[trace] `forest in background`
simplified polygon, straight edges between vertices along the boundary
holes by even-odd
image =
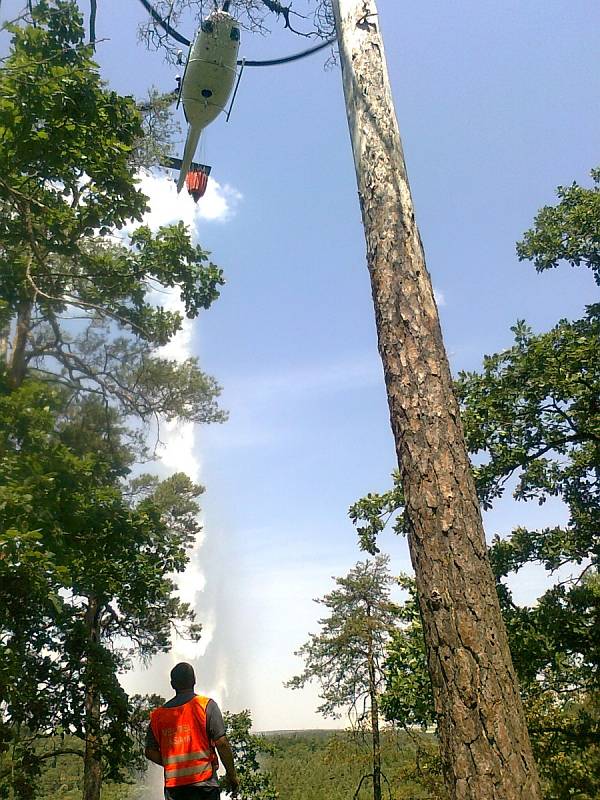
[[[354,796],[362,777],[369,768],[370,745],[363,735],[347,731],[305,730],[301,731],[275,731],[262,734],[274,751],[261,756],[261,767],[270,773],[273,786],[279,797],[291,800],[304,800],[309,797],[319,800],[345,800]],[[435,739],[425,733],[384,732],[382,754],[383,771],[387,779],[392,797],[398,800],[442,800],[441,778],[418,770],[433,752]],[[46,770],[40,785],[39,800],[54,800],[59,792],[62,800],[80,800],[82,785],[81,764],[74,757],[64,756]],[[105,785],[102,791],[102,800],[158,800],[161,790],[149,790],[140,777],[140,783]],[[367,800],[373,795],[369,782],[364,782],[356,800]],[[420,764],[415,757],[418,749],[420,753]],[[383,797],[391,797],[386,789]]]

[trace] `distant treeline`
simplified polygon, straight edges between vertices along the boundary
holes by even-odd
[[[261,766],[271,773],[274,785],[282,800],[346,800],[353,798],[363,776],[369,774],[370,746],[369,739],[361,734],[338,730],[279,731],[264,734],[274,748],[273,754],[261,757]],[[396,800],[442,800],[441,780],[436,779],[434,770],[436,749],[435,738],[431,735],[418,732],[414,734],[385,730],[382,737],[383,771],[386,777],[384,797]],[[83,775],[81,759],[68,755],[59,757],[44,771],[37,800],[80,800]],[[148,790],[142,776],[136,784],[104,783],[102,790],[102,800],[160,800],[160,790]],[[362,800],[372,797],[372,785],[365,779],[356,798]]]
[[[363,777],[370,775],[371,743],[368,735],[346,731],[307,730],[273,733],[268,735],[275,745],[275,754],[264,758],[263,766],[271,773],[274,785],[283,800],[351,800],[355,795]],[[426,800],[441,800],[445,797],[439,772],[435,736],[419,732],[409,733],[386,729],[382,734],[382,747],[383,797],[398,800]],[[372,784],[365,777],[356,800],[367,800],[373,796]]]

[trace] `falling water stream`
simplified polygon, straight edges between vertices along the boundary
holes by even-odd
[[[220,652],[215,603],[215,586],[211,585],[218,572],[209,559],[216,556],[215,547],[208,547],[207,535],[203,530],[199,535],[190,553],[190,559],[185,572],[176,577],[179,597],[195,610],[203,627],[201,642],[193,642],[175,634],[170,659],[173,665],[179,661],[188,661],[194,665],[199,682],[198,689],[222,704],[227,700],[226,660]],[[185,472],[194,482],[201,483],[201,464],[196,452],[196,435],[193,423],[172,421],[161,425],[160,461],[169,475],[178,471]],[[161,350],[161,356],[181,362],[192,355],[193,323],[186,319],[181,330],[173,340]],[[183,312],[183,303],[172,289],[161,301],[166,310]]]
[[[203,530],[198,536],[189,554],[189,562],[184,573],[174,576],[180,598],[194,609],[202,626],[202,639],[196,643],[174,634],[171,652],[157,656],[146,669],[140,665],[122,677],[127,692],[169,694],[169,671],[178,661],[188,661],[193,665],[197,678],[197,691],[214,698],[221,708],[228,709],[229,686],[228,671],[229,662],[225,632],[228,626],[223,605],[219,601],[223,578],[218,538]],[[143,220],[154,232],[159,226],[183,219],[191,230],[193,241],[197,243],[197,229],[200,218],[211,219],[218,218],[217,210],[224,204],[227,210],[227,198],[219,193],[219,185],[209,181],[208,200],[214,195],[212,203],[202,214],[187,195],[176,195],[174,182],[154,175],[142,175],[141,188],[151,199],[152,210]],[[174,421],[161,423],[158,456],[161,476],[165,477],[178,471],[185,472],[195,483],[202,483],[201,463],[197,453],[197,434],[192,423]],[[161,356],[181,362],[193,355],[194,321],[184,319],[182,328],[173,340],[159,351]],[[162,769],[150,765],[143,784],[151,791],[150,800],[162,797]],[[184,308],[176,288],[157,292],[156,302],[168,310],[183,312]]]

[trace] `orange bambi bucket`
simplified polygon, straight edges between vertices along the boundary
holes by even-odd
[[[201,169],[191,168],[186,177],[186,186],[189,193],[196,203],[205,194],[208,181],[208,174]]]

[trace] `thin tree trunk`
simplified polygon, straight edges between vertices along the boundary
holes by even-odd
[[[5,317],[0,311],[0,365],[8,370],[9,364],[9,354],[10,332],[11,322],[8,313]]]
[[[96,38],[96,29],[97,7],[97,0],[90,0],[90,9],[89,32],[89,39],[93,49],[95,50]]]
[[[370,706],[372,745],[373,777],[373,796],[374,800],[381,800],[382,795],[381,790],[381,754],[377,690],[377,680],[374,659],[372,630],[369,630],[367,644],[367,655],[369,682]],[[370,617],[369,609],[366,617]]]
[[[17,312],[16,328],[9,368],[9,379],[11,386],[15,389],[21,386],[26,374],[27,363],[26,360],[26,348],[31,326],[31,319],[33,307],[33,301],[28,299],[21,302],[18,307]]]
[[[409,545],[416,578],[446,778],[451,797],[460,800],[538,800],[542,797],[487,552],[482,522],[430,280],[415,219],[402,148],[389,85],[375,0],[333,0],[339,40],[343,82],[364,226],[380,353],[383,363],[392,425],[410,529]]]
[[[85,686],[85,740],[83,800],[100,800],[102,781],[100,728],[100,696],[97,688],[92,681]],[[88,664],[95,645],[99,643],[100,637],[99,610],[98,599],[92,594],[88,599],[88,604],[85,614],[84,622],[88,640]]]

